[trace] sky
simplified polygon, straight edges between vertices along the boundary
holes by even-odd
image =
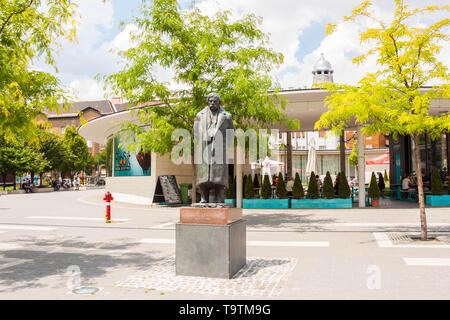
[[[284,55],[284,63],[273,74],[283,89],[312,87],[312,67],[322,52],[334,69],[334,81],[340,83],[355,84],[365,73],[376,69],[375,57],[368,59],[364,65],[357,66],[350,61],[367,49],[359,43],[359,34],[368,23],[364,20],[340,25],[332,35],[325,36],[326,23],[342,21],[343,15],[349,15],[352,9],[359,4],[361,0],[197,0],[185,0],[180,2],[183,9],[195,5],[205,14],[211,15],[220,10],[232,10],[235,17],[250,13],[262,17],[262,30],[270,35],[271,47]],[[142,0],[73,0],[78,6],[80,24],[78,30],[78,44],[62,41],[62,47],[56,56],[58,71],[57,75],[65,86],[70,89],[76,100],[98,100],[106,98],[103,83],[94,79],[96,75],[109,75],[120,70],[122,65],[119,58],[111,49],[127,49],[130,45],[128,33],[135,27],[130,23],[125,23],[125,29],[119,29],[119,23],[124,20],[128,21],[139,12],[138,7]],[[379,17],[389,20],[392,14],[392,0],[374,0],[373,8]],[[445,0],[409,0],[410,7],[449,3]],[[441,60],[448,66],[450,62],[450,49],[448,43],[440,54]],[[55,72],[41,61],[35,61],[35,67],[46,71]],[[162,70],[157,76],[161,79],[170,82],[170,72]],[[424,16],[417,23],[426,23],[430,21],[428,16]],[[443,18],[442,14],[433,16]]]

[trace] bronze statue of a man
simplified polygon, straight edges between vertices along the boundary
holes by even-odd
[[[224,189],[228,183],[228,172],[226,140],[227,136],[227,130],[235,130],[231,115],[221,108],[221,101],[220,96],[216,93],[210,93],[207,98],[207,106],[199,112],[196,116],[194,124],[194,135],[201,145],[202,159],[198,165],[197,184],[199,186],[201,195],[201,203],[208,203],[210,190],[215,190],[214,203],[224,203]]]

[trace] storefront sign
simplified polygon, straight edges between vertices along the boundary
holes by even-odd
[[[114,140],[114,176],[150,176],[151,172],[151,151],[143,152],[133,153],[127,150],[127,147],[129,143],[126,138],[126,135],[118,134],[115,135]]]

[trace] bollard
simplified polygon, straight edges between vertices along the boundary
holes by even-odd
[[[114,199],[109,191],[107,191],[103,199],[105,202],[106,200],[106,223],[111,223],[111,213],[110,204],[111,200],[115,200]]]

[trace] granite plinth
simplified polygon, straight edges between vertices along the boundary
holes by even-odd
[[[231,279],[246,263],[246,221],[241,219],[225,225],[213,224],[196,224],[176,223],[176,275],[194,276]]]

